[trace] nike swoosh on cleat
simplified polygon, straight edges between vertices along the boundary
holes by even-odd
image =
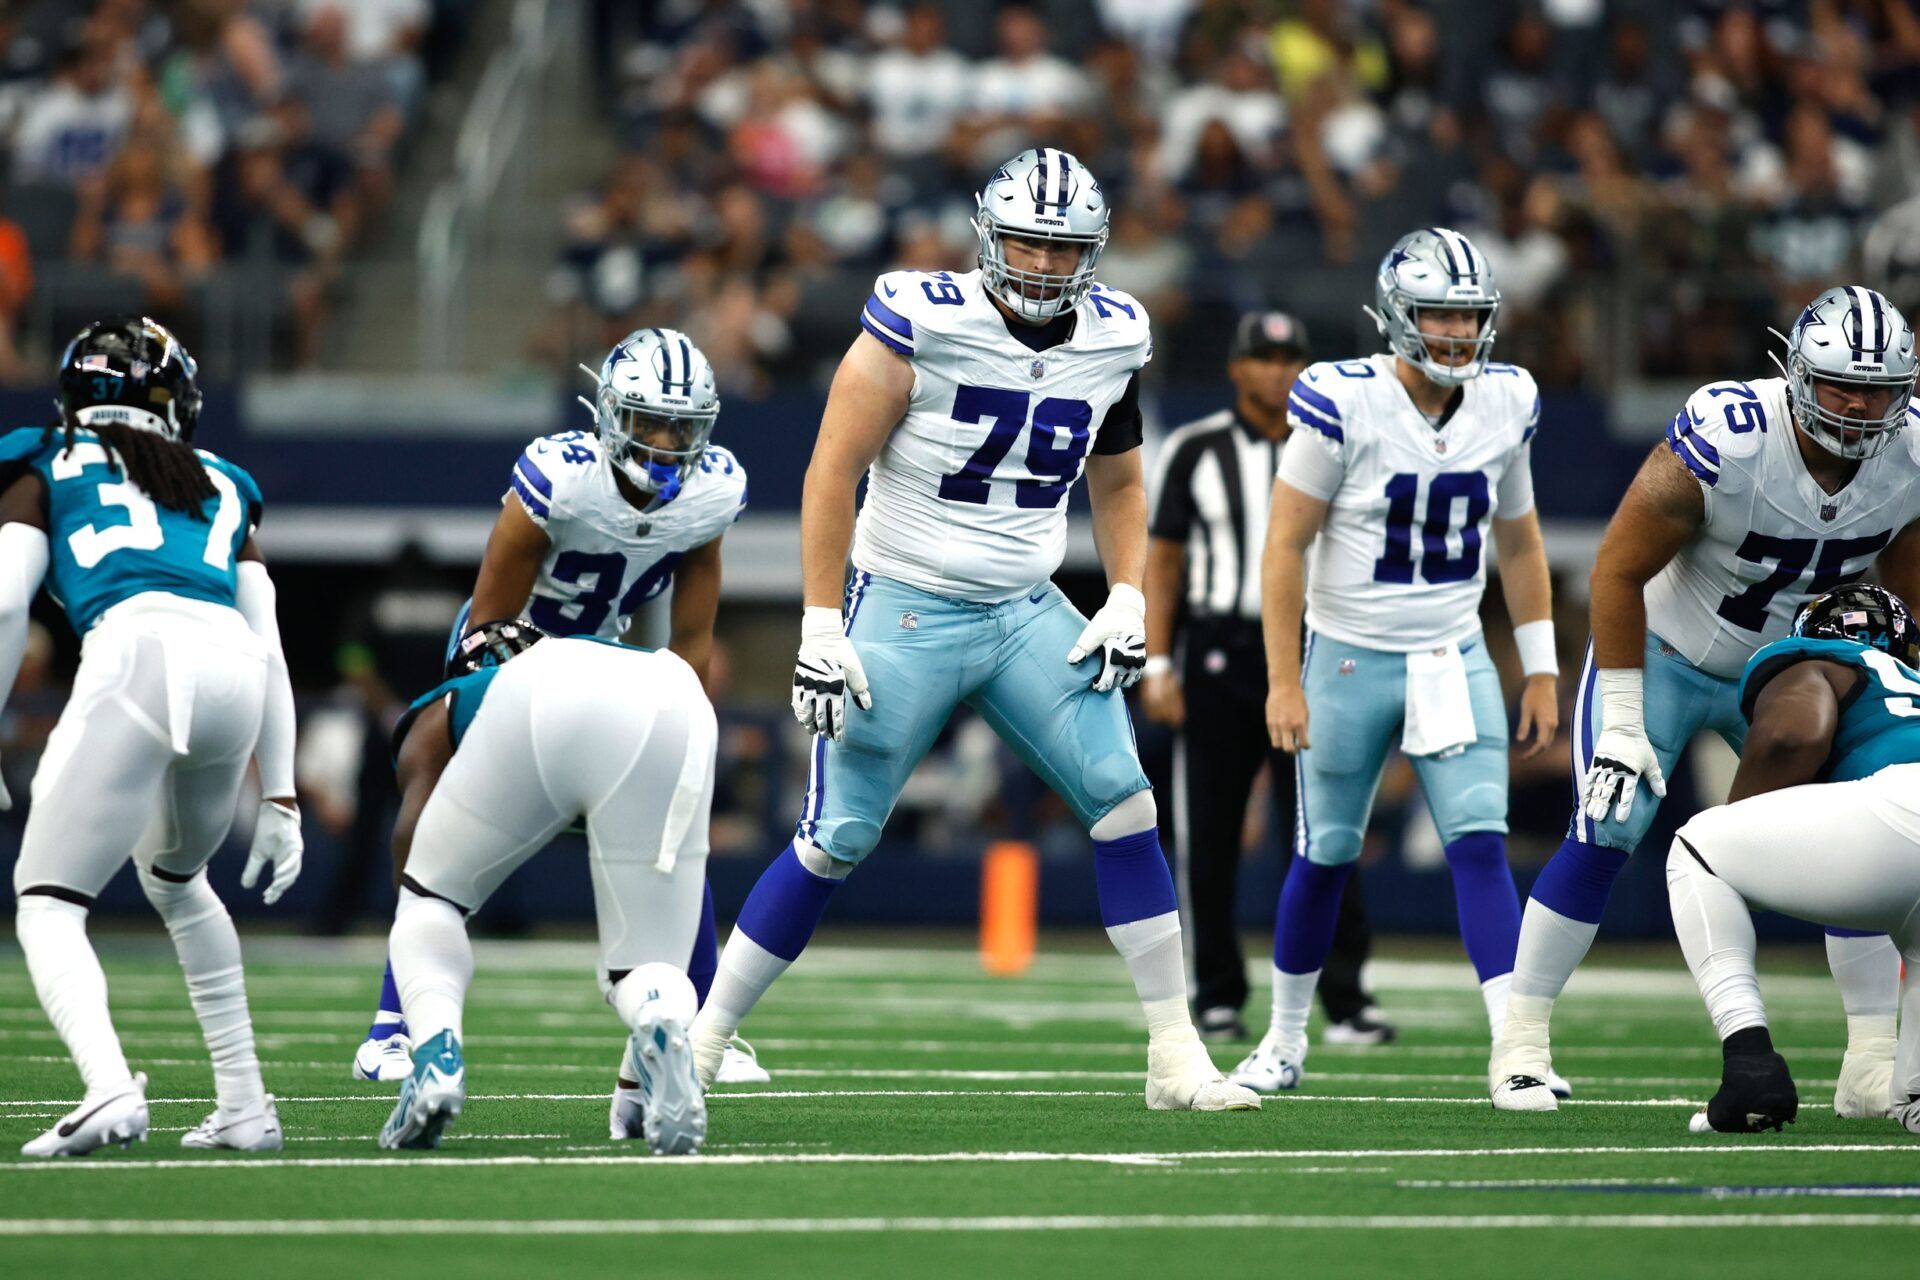
[[[118,1094],[103,1101],[83,1115],[74,1120],[63,1122],[58,1126],[56,1131],[61,1138],[71,1137],[79,1128],[100,1111],[117,1100]]]

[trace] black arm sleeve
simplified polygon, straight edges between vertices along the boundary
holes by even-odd
[[[1139,405],[1139,387],[1140,375],[1137,370],[1131,377],[1123,394],[1106,413],[1095,437],[1092,452],[1097,455],[1110,455],[1123,453],[1141,446],[1143,440],[1142,417]]]

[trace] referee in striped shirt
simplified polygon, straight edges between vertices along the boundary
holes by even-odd
[[[1267,679],[1260,618],[1260,567],[1272,484],[1288,432],[1286,408],[1289,389],[1308,361],[1308,334],[1295,317],[1272,311],[1247,314],[1237,324],[1227,364],[1235,405],[1173,431],[1160,450],[1153,487],[1146,589],[1147,657],[1143,698],[1148,717],[1175,730],[1173,797],[1175,855],[1187,937],[1192,948],[1193,992],[1199,1030],[1209,1040],[1244,1038],[1241,1009],[1249,993],[1234,911],[1237,874],[1250,789],[1262,763],[1268,763],[1276,802],[1291,828],[1296,797],[1294,762],[1270,746],[1264,718]],[[1329,1043],[1374,1044],[1392,1040],[1395,1028],[1381,1019],[1359,979],[1371,936],[1357,878],[1348,885],[1332,949],[1319,983]]]

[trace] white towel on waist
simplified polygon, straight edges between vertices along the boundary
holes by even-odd
[[[1458,644],[1452,643],[1440,648],[1406,654],[1405,709],[1401,749],[1406,755],[1445,758],[1459,753],[1477,738],[1466,667]]]

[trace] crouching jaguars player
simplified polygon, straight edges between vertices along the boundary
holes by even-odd
[[[720,407],[711,364],[687,336],[670,329],[644,329],[630,334],[613,348],[595,376],[594,431],[572,431],[534,441],[516,461],[471,599],[455,624],[449,650],[466,634],[468,621],[525,616],[548,635],[622,639],[639,608],[672,586],[670,647],[706,681],[720,588],[722,537],[745,509],[747,474],[731,453],[710,440]],[[354,1075],[364,1079],[403,1080],[411,1069],[410,1039],[389,971],[374,1024],[355,1056]],[[689,971],[702,1000],[711,982],[717,952],[710,890]],[[730,1045],[723,1075],[728,1082],[764,1082],[768,1077],[748,1052]]]
[[[1740,672],[1756,649],[1785,635],[1799,608],[1812,597],[1859,578],[1877,562],[1884,581],[1910,596],[1920,581],[1920,433],[1907,428],[1917,365],[1913,330],[1885,297],[1862,286],[1838,286],[1812,299],[1786,335],[1784,377],[1712,383],[1694,392],[1643,464],[1606,530],[1591,577],[1592,640],[1577,702],[1573,746],[1576,805],[1567,838],[1537,877],[1524,913],[1507,1019],[1490,1064],[1490,1088],[1496,1109],[1550,1111],[1556,1105],[1548,1089],[1551,1007],[1594,939],[1612,883],[1652,823],[1669,771],[1694,734],[1710,728],[1738,752],[1747,732],[1737,698]],[[1885,1114],[1884,1101],[1861,1087],[1867,1067],[1891,1045],[1898,994],[1898,957],[1887,938],[1833,929],[1826,947],[1848,1020],[1849,1042],[1833,1104],[1841,1116]]]
[[[1099,185],[1071,154],[1046,148],[1024,152],[998,169],[978,197],[979,270],[962,274],[897,271],[880,276],[830,392],[805,486],[802,515],[805,610],[792,696],[797,718],[817,735],[804,813],[794,840],[759,879],[742,910],[693,1040],[703,1082],[711,1080],[737,1024],[808,942],[835,887],[871,852],[904,784],[958,704],[970,704],[1061,796],[1092,835],[1101,915],[1134,980],[1150,1032],[1146,1102],[1152,1109],[1252,1109],[1258,1097],[1220,1078],[1189,1019],[1175,893],[1120,690],[1138,680],[1144,664],[1145,491],[1139,452],[1138,375],[1152,353],[1148,319],[1138,301],[1093,281],[1110,214]],[[1111,587],[1106,603],[1088,622],[1048,580],[1065,553],[1067,492],[1085,470],[1097,545]],[[855,573],[840,608],[849,541]],[[855,492],[864,474],[869,487],[855,523]]]
[[[1820,596],[1800,612],[1790,637],[1764,647],[1747,663],[1738,694],[1741,711],[1752,722],[1728,804],[1699,814],[1682,827],[1669,853],[1667,874],[1676,932],[1723,1045],[1722,1085],[1703,1115],[1708,1126],[1724,1133],[1779,1127],[1795,1118],[1798,1097],[1785,1061],[1772,1045],[1755,973],[1756,940],[1749,911],[1764,909],[1832,925],[1891,933],[1908,966],[1896,1064],[1891,1044],[1863,1069],[1861,1087],[1910,1131],[1920,1133],[1920,671],[1920,631],[1904,603],[1880,587],[1856,584]]]
[[[33,781],[33,801],[14,874],[19,939],[36,992],[83,1078],[81,1107],[22,1148],[28,1156],[73,1156],[147,1137],[146,1075],[132,1073],[110,1020],[105,976],[87,937],[88,909],[131,854],[144,891],[168,927],[212,1061],[217,1109],[180,1140],[186,1148],[272,1150],[282,1146],[281,1126],[257,1061],[236,930],[205,869],[233,823],[249,759],[258,758],[264,795],[242,886],[251,887],[266,864],[275,868],[265,901],[275,902],[299,873],[303,847],[293,795],[294,707],[277,627],[274,589],[253,539],[263,500],[245,470],[190,445],[200,406],[195,362],[172,334],[149,319],[90,324],[70,344],[60,364],[60,423],[0,437],[0,692],[11,688],[26,645],[29,606],[43,581],[84,641],[75,683]]]
[[[1417,771],[1443,841],[1455,888],[1461,937],[1478,976],[1492,1030],[1499,1033],[1519,927],[1519,900],[1506,857],[1509,716],[1478,618],[1486,581],[1485,541],[1490,531],[1500,554],[1501,578],[1526,678],[1518,735],[1543,751],[1557,732],[1556,662],[1548,572],[1530,475],[1530,446],[1541,410],[1533,377],[1517,366],[1490,363],[1500,297],[1489,266],[1466,238],[1443,227],[1404,235],[1383,259],[1376,281],[1377,322],[1393,351],[1360,360],[1312,366],[1292,389],[1288,416],[1294,426],[1275,482],[1263,566],[1263,628],[1269,667],[1268,727],[1275,748],[1297,753],[1300,801],[1295,854],[1279,898],[1274,947],[1273,1020],[1265,1037],[1230,1078],[1265,1092],[1298,1086],[1306,1053],[1308,1012],[1389,747],[1397,742]],[[1304,596],[1305,655],[1300,640]]]
[[[513,872],[575,820],[584,820],[599,929],[599,979],[606,997],[631,1032],[623,1071],[639,1083],[637,1098],[614,1097],[614,1137],[643,1136],[657,1155],[697,1151],[705,1132],[705,1101],[695,1079],[687,1034],[697,998],[684,969],[700,917],[717,733],[713,711],[691,666],[670,652],[641,650],[591,638],[547,639],[526,621],[495,621],[471,630],[462,646],[462,665],[471,668],[419,698],[394,730],[402,803],[394,838],[396,856],[406,864],[389,949],[403,1012],[420,1037],[415,1065],[379,1138],[384,1147],[433,1147],[465,1101],[462,1013],[474,961],[463,921]]]

